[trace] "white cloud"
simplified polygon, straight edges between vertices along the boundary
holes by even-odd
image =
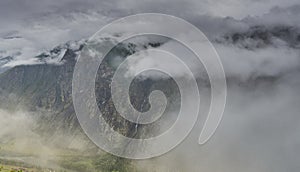
[[[283,74],[292,70],[299,68],[300,62],[300,55],[298,51],[294,49],[287,47],[281,47],[277,48],[273,47],[269,47],[261,49],[251,50],[243,49],[228,45],[220,45],[216,44],[216,47],[219,54],[223,63],[227,77],[232,77],[240,80],[245,81],[251,78],[253,79],[258,77],[263,76],[277,77]]]

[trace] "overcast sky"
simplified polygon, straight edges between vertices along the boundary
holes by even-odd
[[[214,16],[219,17],[225,17],[229,16],[237,19],[241,19],[248,16],[262,16],[267,13],[273,8],[278,8],[282,9],[293,6],[300,2],[296,0],[287,1],[283,0],[217,0],[213,1],[205,0],[174,0],[170,1],[160,0],[126,0],[120,1],[112,0],[108,1],[90,0],[53,0],[49,1],[45,0],[2,0],[0,3],[0,34],[3,35],[28,28],[40,32],[36,34],[52,32],[57,32],[56,35],[62,39],[76,39],[80,37],[85,37],[99,29],[99,26],[111,19],[132,14],[144,12],[158,12],[165,13],[192,20],[200,15]],[[79,27],[87,24],[93,25],[95,27]],[[51,27],[50,31],[43,27]]]
[[[105,12],[110,15],[119,15],[117,13],[128,12],[126,13],[149,12],[159,12],[170,13],[174,15],[182,15],[190,13],[201,14],[205,14],[225,17],[230,16],[237,18],[242,18],[249,15],[254,16],[263,14],[267,12],[272,8],[276,6],[281,7],[288,7],[300,2],[296,0],[284,1],[286,0],[217,0],[213,1],[205,0],[187,0],[183,1],[177,0],[170,1],[160,0],[141,0],[137,1],[133,0],[126,0],[120,1],[112,0],[108,1],[88,0],[83,1],[81,0],[54,0],[50,1],[44,0],[2,0],[0,3],[1,22],[9,20],[13,23],[18,20],[34,18],[40,15],[55,13],[61,15],[69,14],[72,11],[80,11],[85,12],[89,10]]]
[[[206,0],[174,0],[170,1],[160,0],[124,0],[120,1],[112,0],[108,1],[90,0],[53,0],[49,1],[45,0],[0,0],[0,57],[15,56],[19,53],[22,53],[16,57],[20,63],[26,63],[26,60],[40,53],[70,40],[77,40],[89,37],[103,26],[112,20],[126,15],[147,12],[157,12],[169,14],[186,19],[199,27],[204,31],[212,32],[218,32],[237,25],[241,19],[251,16],[251,19],[261,23],[272,22],[285,22],[289,24],[300,23],[300,7],[295,5],[300,0],[292,0],[288,1],[282,0],[219,0],[212,1]],[[234,18],[229,21],[223,18],[228,16]]]

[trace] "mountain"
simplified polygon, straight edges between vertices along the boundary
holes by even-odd
[[[72,98],[72,77],[74,68],[78,55],[86,43],[86,40],[72,41],[59,45],[51,50],[40,54],[34,57],[35,61],[33,65],[19,65],[9,69],[5,68],[0,68],[6,71],[0,75],[0,108],[15,109],[19,107],[25,107],[32,111],[45,111],[49,114],[45,120],[45,116],[41,116],[42,121],[46,121],[40,128],[44,130],[51,128],[48,133],[53,135],[57,132],[62,131],[69,133],[80,130],[73,107]],[[119,58],[123,61],[126,57],[139,51],[150,47],[157,48],[169,40],[156,37],[152,38],[132,40],[133,42],[128,41],[117,46],[109,53],[99,68],[96,83],[96,92],[98,105],[105,113],[108,120],[112,126],[123,131],[125,135],[134,135],[132,132],[137,126],[121,118],[113,107],[113,103],[111,99],[110,86],[111,79],[117,66],[114,59]],[[260,26],[251,27],[247,32],[240,32],[228,33],[219,39],[213,40],[217,43],[226,44],[232,44],[245,49],[257,49],[269,46],[281,45],[280,42],[289,47],[298,48],[300,44],[300,32],[297,28],[285,26],[268,27]],[[171,79],[165,79],[155,80],[150,78],[143,80],[137,80],[132,84],[133,92],[131,97],[133,106],[143,112],[150,107],[147,101],[143,104],[139,103],[141,100],[146,99],[152,89],[158,87],[168,93],[168,97],[177,96],[175,82]],[[9,56],[0,59],[0,66],[8,63],[14,60],[14,57]],[[254,78],[254,82],[259,82],[263,77],[263,80],[273,82],[275,77],[267,77],[261,76],[258,78]],[[229,78],[228,78],[230,82],[240,82]]]
[[[36,112],[42,112],[38,119],[40,124],[37,129],[41,135],[53,136],[59,134],[57,133],[68,135],[72,133],[82,133],[74,111],[72,100],[72,79],[74,67],[79,53],[84,46],[85,40],[70,42],[56,47],[49,51],[36,56],[36,63],[32,65],[22,65],[16,66],[6,71],[0,75],[0,107],[7,109],[14,110],[25,107],[31,111]],[[98,104],[107,121],[115,129],[119,131],[123,134],[132,137],[137,137],[137,125],[122,118],[115,110],[111,99],[110,84],[112,78],[116,67],[112,59],[122,57],[123,59],[141,49],[160,46],[163,42],[151,42],[138,44],[134,44],[130,43],[123,43],[114,48],[101,65],[98,74],[96,82],[96,92]],[[141,100],[146,99],[147,97],[154,88],[159,87],[171,96],[173,94],[169,87],[177,84],[171,79],[164,79],[163,84],[157,81],[150,79],[135,81],[137,83],[132,85],[132,101],[134,106],[141,111],[145,111],[149,107],[149,103]]]
[[[11,56],[7,56],[5,57],[1,57],[0,60],[0,74],[3,72],[9,68],[7,67],[1,67],[13,60],[13,57]]]
[[[93,143],[90,142],[83,132],[76,117],[72,100],[72,80],[74,68],[79,54],[84,47],[86,40],[80,40],[59,45],[51,50],[34,56],[34,63],[29,65],[18,65],[11,68],[1,68],[2,66],[15,60],[15,57],[11,56],[0,57],[0,62],[0,109],[6,109],[10,111],[15,111],[19,109],[25,109],[31,112],[37,112],[36,118],[38,125],[33,129],[36,133],[44,137],[47,142],[53,142],[54,145],[64,148],[74,148],[73,144],[76,139],[80,138],[79,142],[85,142],[84,146],[84,150],[91,150],[88,152],[97,152],[98,150]],[[111,51],[100,66],[97,75],[95,86],[97,103],[99,108],[103,114],[105,119],[113,129],[126,136],[134,138],[149,137],[160,132],[159,124],[139,125],[128,121],[121,117],[116,110],[112,101],[110,89],[111,80],[118,65],[129,56],[141,50],[149,48],[156,48],[165,44],[169,40],[159,39],[150,39],[146,41],[128,41],[120,44]],[[256,26],[245,32],[230,32],[213,42],[226,45],[233,45],[243,49],[251,50],[265,48],[263,47],[284,45],[297,49],[300,44],[300,33],[298,29],[291,27],[284,26],[268,28],[261,26]],[[132,82],[130,96],[132,105],[141,112],[147,111],[150,107],[148,100],[149,95],[151,91],[158,89],[164,92],[169,102],[167,108],[169,110],[177,110],[180,108],[179,91],[175,81],[171,78],[138,78]],[[252,83],[266,82],[271,83],[276,81],[276,76],[257,76],[250,82],[247,80],[242,83],[248,86],[253,87]],[[229,84],[236,82],[241,84],[239,78],[227,78]],[[71,139],[66,140],[62,139],[71,136]],[[62,136],[58,139],[54,139],[57,135]]]
[[[217,42],[224,43],[230,43],[238,46],[244,48],[253,50],[254,49],[260,48],[264,48],[268,46],[287,46],[293,48],[300,48],[300,29],[296,27],[292,26],[283,25],[281,26],[275,25],[277,26],[271,26],[267,27],[262,25],[257,25],[259,26],[253,26],[249,28],[249,30],[241,32],[237,32],[229,33],[225,34],[222,38],[217,39]]]
[[[74,67],[78,56],[85,43],[85,39],[81,41],[70,42],[58,46],[47,52],[39,54],[35,58],[35,63],[30,65],[19,65],[8,69],[0,75],[0,109],[5,109],[10,112],[14,112],[20,110],[25,110],[30,112],[31,118],[35,118],[36,124],[33,129],[34,135],[39,135],[39,141],[46,145],[51,145],[52,152],[58,152],[64,157],[55,158],[54,162],[58,163],[61,167],[78,171],[93,171],[108,168],[111,170],[128,171],[132,171],[130,165],[130,161],[112,156],[104,155],[87,137],[82,130],[77,119],[73,106],[72,97],[72,80]],[[130,137],[139,137],[147,130],[152,130],[154,126],[146,128],[130,122],[122,118],[114,108],[110,93],[110,83],[116,67],[113,59],[122,57],[124,59],[138,50],[150,47],[156,47],[163,43],[157,42],[152,42],[144,44],[122,43],[113,49],[101,66],[97,76],[96,85],[96,92],[98,105],[102,112],[106,121],[113,128],[124,135]],[[161,87],[170,95],[174,94],[170,90],[170,86],[175,84],[173,80],[165,80],[164,84],[150,79],[147,79],[140,82],[136,80],[132,87],[132,93],[131,97],[134,106],[141,111],[145,111],[149,106],[148,101],[140,101],[146,99],[151,91],[156,87]],[[4,138],[0,138],[0,146],[7,147],[6,143],[24,142]],[[0,155],[15,155],[20,153],[5,148],[0,153]],[[77,157],[73,157],[79,152],[83,156]],[[110,162],[100,166],[98,165],[107,161]],[[72,151],[70,155],[67,150]],[[32,138],[27,138],[27,140],[34,139]],[[100,157],[97,152],[100,152]]]

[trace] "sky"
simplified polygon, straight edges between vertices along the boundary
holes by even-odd
[[[185,1],[177,0],[172,1],[158,0],[142,0],[138,1],[130,0],[118,1],[114,0],[110,1],[104,1],[88,0],[84,1],[78,0],[55,0],[51,1],[41,0],[4,0],[0,2],[0,53],[2,57],[11,56],[21,53],[16,59],[20,62],[15,64],[30,63],[31,57],[65,42],[72,40],[78,40],[89,37],[103,26],[114,19],[131,14],[146,12],[157,12],[169,14],[186,19],[204,31],[211,31],[220,32],[220,28],[226,30],[228,26],[235,25],[242,19],[251,16],[252,20],[263,22],[267,21],[278,22],[276,21],[294,23],[299,21],[299,6],[293,7],[297,2],[297,0],[283,1],[285,0],[256,0],[252,1],[248,0],[218,0],[213,2],[205,0],[189,0]],[[232,17],[232,21],[228,23],[229,22],[223,19],[227,17]]]
[[[45,49],[51,48],[59,44],[64,43],[70,40],[76,40],[89,37],[98,30],[105,24],[114,19],[131,14],[146,12],[159,12],[174,15],[185,19],[196,25],[204,28],[209,27],[207,30],[211,30],[213,26],[205,26],[208,25],[217,25],[215,29],[220,29],[216,23],[220,23],[219,25],[224,25],[223,17],[232,17],[237,20],[240,20],[250,16],[253,18],[257,17],[264,22],[264,17],[269,21],[294,22],[299,20],[299,6],[293,7],[300,1],[294,0],[287,1],[281,0],[218,0],[214,1],[202,0],[188,0],[184,1],[178,0],[169,1],[161,0],[141,0],[137,1],[133,0],[115,1],[117,0],[107,1],[87,0],[83,1],[79,0],[55,0],[51,1],[41,0],[2,0],[0,3],[0,21],[1,25],[0,30],[0,50],[5,51],[21,49],[24,58],[31,56]],[[6,39],[14,36],[19,39]]]
[[[78,0],[55,0],[51,1],[41,0],[2,0],[0,3],[0,58],[11,56],[15,57],[15,62],[7,65],[10,67],[20,64],[27,64],[34,63],[32,57],[39,54],[67,41],[85,39],[91,36],[103,26],[113,20],[131,14],[150,12],[155,12],[168,14],[183,18],[200,28],[208,36],[217,33],[228,31],[234,27],[244,27],[250,23],[272,23],[276,22],[290,24],[300,23],[300,5],[297,6],[297,0],[284,1],[285,0],[219,0],[213,1],[203,0],[188,0],[184,1],[178,0],[169,1],[161,0],[141,0],[137,1],[133,0],[116,1]]]
[[[88,0],[84,1],[78,0],[55,0],[51,1],[41,0],[4,0],[0,2],[0,59],[10,56],[14,56],[14,60],[3,67],[11,67],[22,64],[32,64],[36,63],[33,57],[69,41],[79,40],[88,38],[106,24],[115,19],[129,15],[145,12],[158,12],[173,15],[187,20],[202,30],[212,41],[217,37],[228,32],[234,32],[248,29],[251,25],[279,25],[298,26],[300,22],[300,2],[296,0],[285,1],[281,0],[217,0],[213,2],[206,0],[188,0],[184,1],[178,0],[169,1],[161,0],[142,0],[106,1]]]

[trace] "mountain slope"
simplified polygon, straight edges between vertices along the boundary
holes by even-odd
[[[44,63],[31,65],[23,65],[14,67],[0,75],[0,107],[13,110],[25,107],[32,111],[41,111],[46,113],[39,118],[40,122],[39,131],[45,132],[53,136],[59,132],[64,132],[68,133],[77,132],[81,132],[74,110],[72,100],[72,78],[77,56],[84,44],[79,44],[75,49],[68,46],[59,46],[50,51],[50,53],[44,53],[36,57],[40,60],[45,60]],[[116,67],[113,59],[121,57],[124,59],[128,56],[134,53],[139,49],[143,49],[149,47],[158,47],[161,43],[156,42],[152,42],[141,45],[135,45],[131,43],[120,44],[110,52],[101,66],[96,79],[96,92],[98,105],[104,115],[107,122],[115,129],[128,136],[136,137],[137,125],[126,120],[121,117],[114,108],[110,93],[110,83]],[[157,81],[147,79],[140,81],[136,80],[132,87],[132,101],[134,106],[141,111],[145,111],[149,106],[148,101],[141,101],[146,98],[154,88],[159,87],[170,95],[177,95],[170,91],[170,86],[176,85],[173,80],[166,80],[162,84]],[[65,50],[65,52],[59,63],[55,64],[47,63],[49,58],[49,54],[59,54]]]

